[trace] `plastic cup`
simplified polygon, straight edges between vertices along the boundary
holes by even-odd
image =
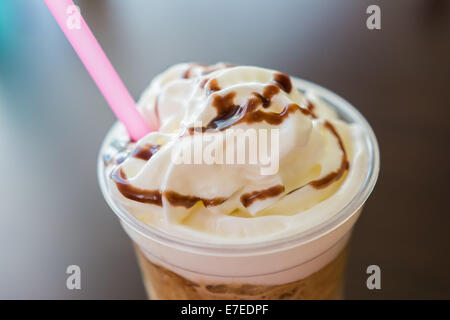
[[[292,83],[301,91],[310,91],[336,109],[340,117],[346,122],[359,124],[363,132],[365,147],[368,153],[369,164],[362,185],[347,204],[326,221],[303,232],[279,239],[249,244],[214,244],[183,239],[145,224],[136,218],[110,196],[107,187],[103,154],[114,141],[119,124],[115,124],[106,136],[100,151],[98,162],[98,177],[101,190],[108,204],[117,215],[123,227],[134,243],[146,290],[151,299],[341,299],[347,258],[347,250],[353,227],[361,212],[364,204],[373,189],[377,179],[380,165],[378,144],[370,126],[361,114],[348,102],[327,89],[307,81],[291,77]]]

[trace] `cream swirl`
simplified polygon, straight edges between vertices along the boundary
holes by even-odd
[[[245,66],[232,66],[222,63],[211,66],[196,64],[177,64],[154,79],[139,101],[138,107],[148,122],[158,120],[159,132],[152,132],[130,147],[130,151],[125,160],[111,167],[110,189],[118,200],[140,219],[147,223],[171,232],[181,233],[198,238],[212,235],[227,239],[257,238],[276,235],[301,223],[301,214],[336,196],[339,189],[351,188],[345,182],[349,172],[360,159],[354,147],[358,129],[339,120],[335,112],[324,102],[309,93],[303,94],[294,88],[288,76],[274,70]],[[173,154],[185,154],[197,145],[214,150],[216,154],[245,154],[247,161],[250,157],[245,147],[252,143],[263,143],[273,148],[275,142],[279,146],[276,154],[279,170],[270,174],[262,174],[267,164],[259,162],[231,164],[220,161],[209,163],[176,162]],[[226,132],[230,129],[238,129],[244,135],[250,130],[279,130],[279,140],[275,141],[267,136],[256,135],[255,141],[248,140],[244,146],[229,141]]]

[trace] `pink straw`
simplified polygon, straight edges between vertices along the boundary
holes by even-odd
[[[137,141],[145,135],[157,128],[150,128],[136,108],[135,103],[125,86],[121,80],[81,15],[77,13],[76,8],[72,0],[44,0],[59,25],[105,98],[116,116],[126,127],[130,136],[133,141]]]

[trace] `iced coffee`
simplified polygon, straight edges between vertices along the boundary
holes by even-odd
[[[343,277],[351,231],[376,180],[378,169],[378,148],[372,131],[362,116],[343,99],[323,88],[270,69],[221,63],[210,65],[183,63],[172,67],[155,78],[138,102],[138,109],[149,123],[158,124],[159,130],[150,133],[138,141],[130,141],[123,126],[116,124],[109,132],[100,151],[99,164],[99,180],[103,194],[134,243],[145,286],[151,299],[337,299],[342,297]]]

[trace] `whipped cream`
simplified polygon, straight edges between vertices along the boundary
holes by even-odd
[[[211,66],[188,63],[175,65],[154,79],[139,101],[137,107],[149,124],[158,122],[159,131],[150,133],[137,142],[129,145],[126,152],[117,156],[107,167],[109,176],[108,186],[113,198],[144,223],[178,236],[210,243],[249,243],[282,237],[307,230],[325,221],[345,206],[358,191],[363,182],[368,165],[367,152],[362,129],[356,124],[349,124],[339,119],[333,108],[310,92],[301,93],[293,85],[288,75],[272,70],[247,66],[233,66],[221,63]],[[262,174],[265,163],[228,164],[224,163],[177,163],[173,155],[191,149],[194,144],[206,144],[205,136],[215,137],[214,141],[223,143],[217,150],[239,154],[246,151],[225,139],[227,129],[251,130],[279,130],[278,153],[278,170],[272,174]],[[120,130],[117,135],[124,135],[126,131]]]

